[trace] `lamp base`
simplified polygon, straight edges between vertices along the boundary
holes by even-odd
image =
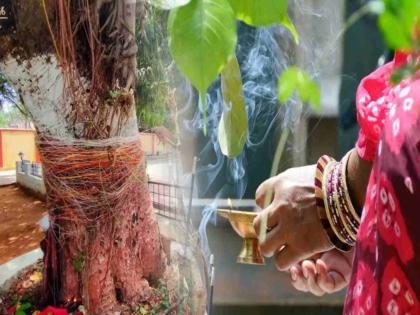
[[[237,258],[237,263],[243,264],[260,265],[265,265],[265,260],[263,256],[262,256],[259,248],[258,239],[249,238],[245,238],[244,240],[243,238],[243,245],[240,253]]]

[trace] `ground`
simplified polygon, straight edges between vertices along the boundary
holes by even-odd
[[[38,248],[44,233],[41,227],[38,223],[47,213],[45,203],[33,197],[27,195],[15,185],[6,186],[0,187],[0,265],[16,257],[26,253],[31,250]]]

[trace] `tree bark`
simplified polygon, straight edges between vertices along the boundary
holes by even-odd
[[[131,142],[115,145],[98,145],[97,141],[77,142],[71,146],[47,141],[41,143],[40,148],[43,160],[48,161],[44,169],[46,184],[50,206],[51,228],[46,239],[46,251],[47,271],[51,280],[48,284],[61,287],[61,298],[66,301],[81,297],[90,314],[107,314],[120,309],[117,303],[121,303],[134,307],[138,303],[149,298],[151,291],[150,285],[156,284],[164,267],[159,235],[151,203],[147,189],[147,178],[144,167],[139,161],[143,158],[139,143]],[[89,187],[81,185],[86,179],[82,172],[87,172]],[[60,272],[61,278],[54,278],[56,268]],[[77,165],[72,163],[76,157],[80,161]],[[58,256],[58,264],[48,263],[53,261]]]
[[[81,299],[90,314],[113,314],[124,305],[133,306],[149,297],[152,285],[160,278],[165,267],[165,260],[160,241],[159,232],[148,189],[145,168],[138,145],[133,138],[139,134],[133,100],[128,113],[123,118],[120,110],[110,121],[111,129],[109,139],[93,140],[90,145],[81,141],[78,127],[66,118],[72,106],[63,96],[66,92],[65,77],[53,49],[43,52],[36,51],[31,55],[31,47],[22,49],[19,57],[9,53],[22,43],[5,38],[10,51],[0,50],[0,70],[22,97],[36,127],[44,169],[50,220],[50,226],[44,243],[46,292],[52,302],[59,304],[70,299]],[[118,69],[118,75],[126,88],[130,88],[135,80],[136,67],[135,54],[137,46],[133,48],[133,38],[128,34],[135,29],[135,5],[133,1],[121,0],[119,4],[125,6],[122,24],[126,27],[125,42],[118,38],[118,44],[124,56]],[[26,30],[21,24],[38,24],[45,20],[39,0],[25,0],[25,5],[17,5],[17,32]],[[76,155],[91,173],[85,175],[82,170],[62,172],[67,164],[59,165],[63,161],[74,159]],[[128,145],[137,159],[131,165],[124,167],[125,155],[117,153]],[[98,160],[89,157],[89,150],[98,153],[113,151],[109,156]],[[91,183],[90,175],[101,176],[106,172],[111,180]],[[89,216],[92,209],[96,210],[95,219],[89,222],[81,220],[82,216]],[[109,199],[110,210],[96,206]],[[98,13],[103,4],[111,1],[96,1]],[[61,194],[67,189],[72,189],[76,196]],[[119,121],[125,121],[121,130],[117,126]],[[114,140],[106,141],[121,136],[121,144]],[[50,33],[44,24],[43,34]],[[45,41],[45,38],[39,37],[37,41]],[[103,210],[103,217],[96,214]],[[31,7],[33,15],[27,14]],[[76,176],[80,182],[72,181]],[[77,183],[83,183],[82,190]],[[70,221],[69,214],[75,216]],[[113,180],[119,182],[113,186]],[[29,19],[24,21],[19,16]]]

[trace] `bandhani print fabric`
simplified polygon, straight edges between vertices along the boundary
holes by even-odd
[[[352,276],[345,301],[344,315],[420,315],[420,79],[415,77],[403,81],[394,87],[389,80],[393,70],[407,62],[408,58],[415,58],[409,54],[397,53],[393,61],[377,70],[362,81],[357,92],[357,112],[361,130],[356,147],[361,158],[373,161],[373,168],[369,183],[361,225],[359,230]]]

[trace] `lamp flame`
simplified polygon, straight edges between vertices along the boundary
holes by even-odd
[[[228,197],[227,202],[231,211],[233,208],[232,200],[229,198]]]

